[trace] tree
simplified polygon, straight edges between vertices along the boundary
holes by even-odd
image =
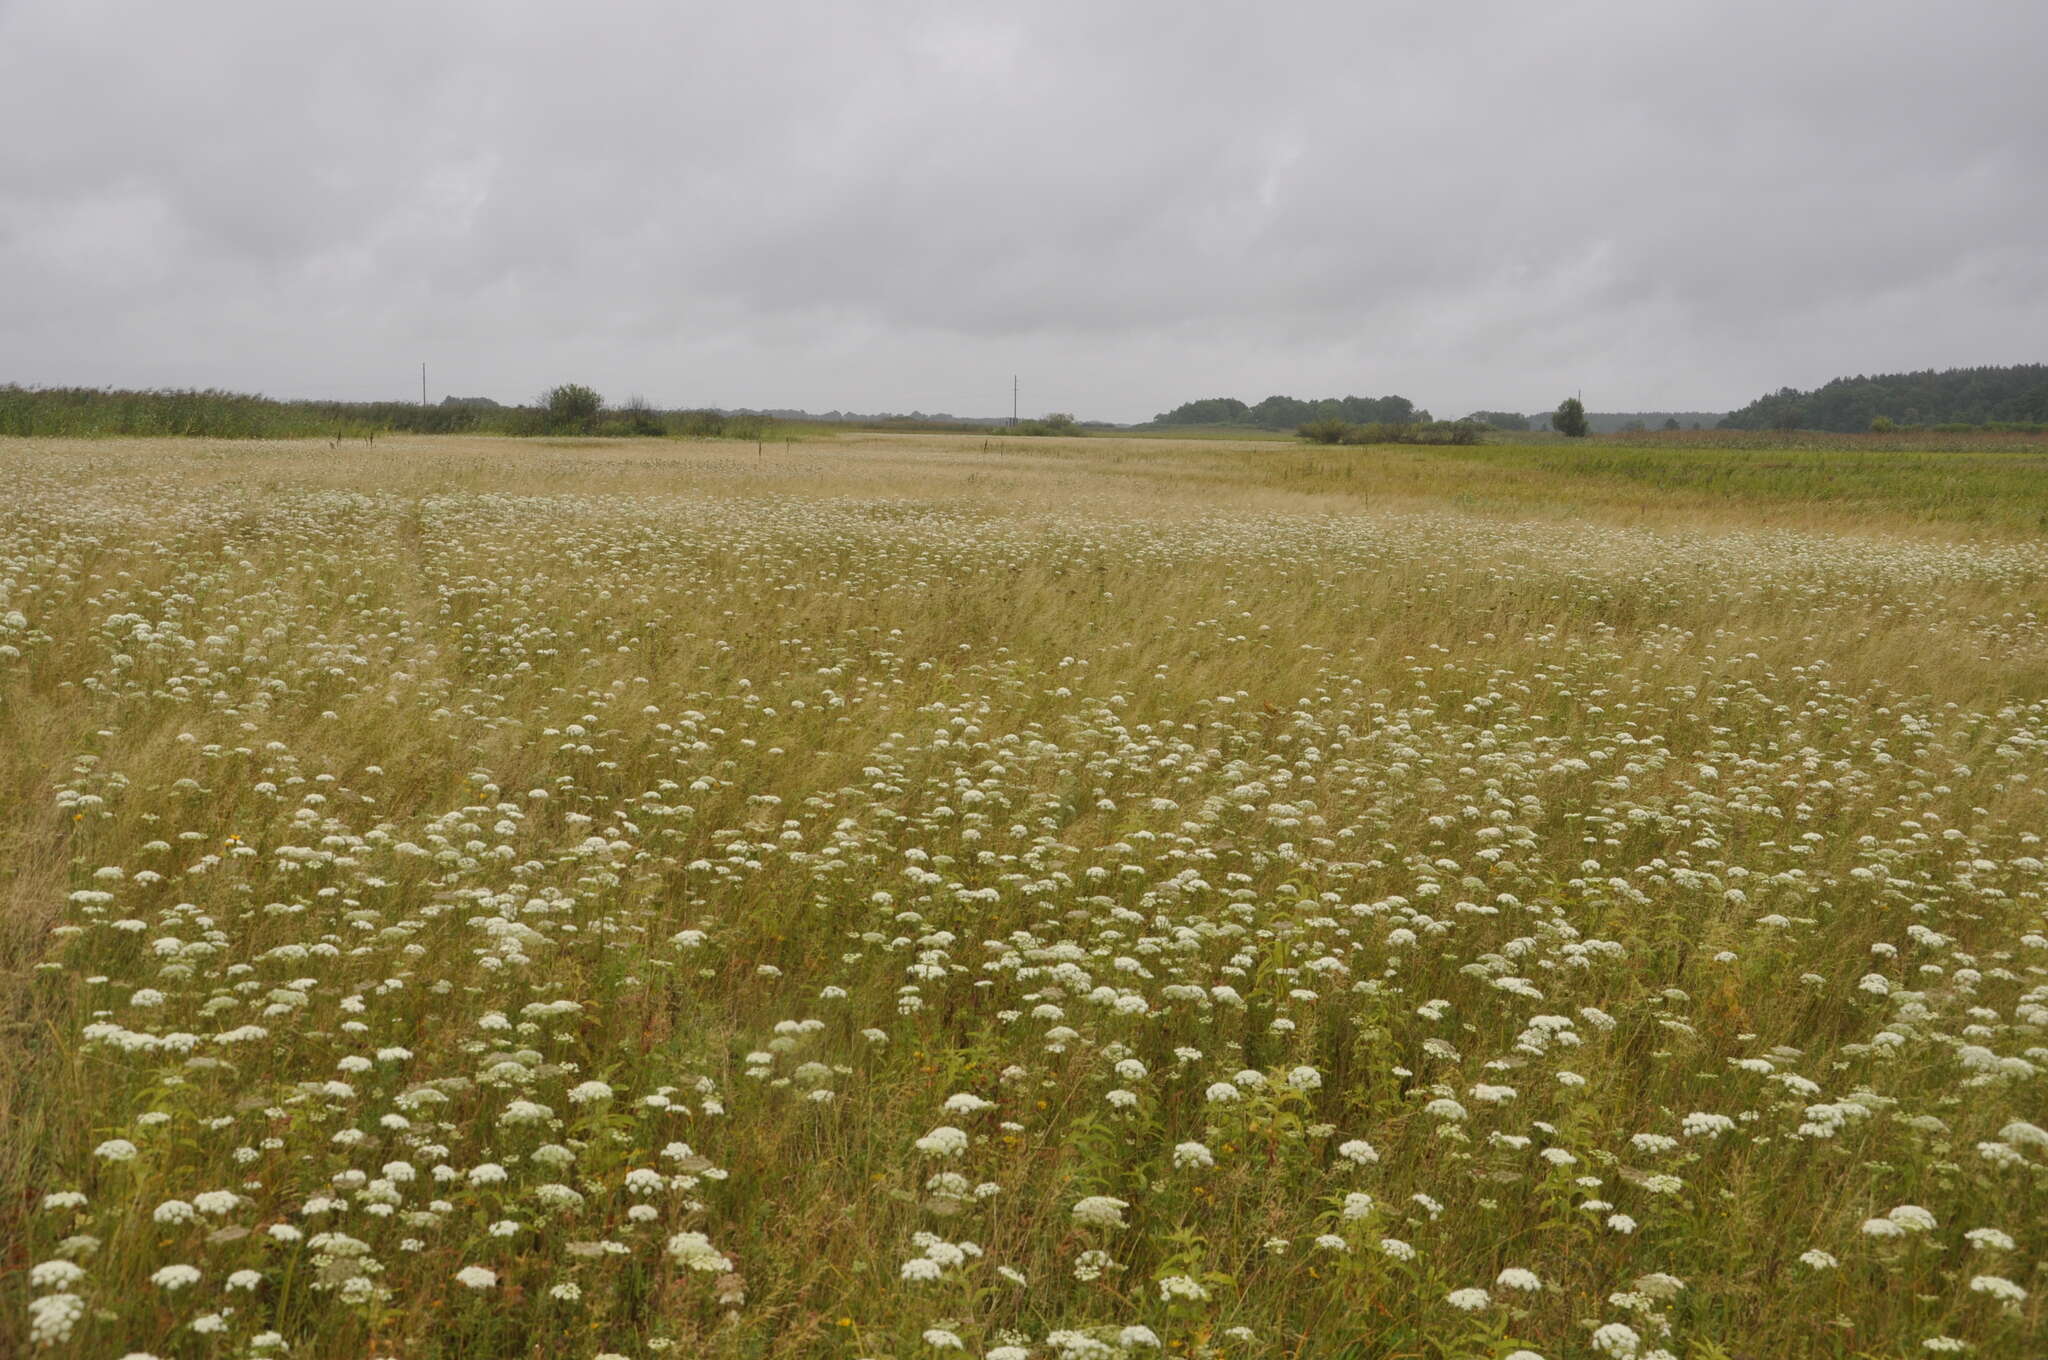
[[[1663,429],[1668,432],[1681,430],[1680,423],[1675,416],[1667,418],[1663,425]]]
[[[1155,417],[1154,423],[1164,425],[1197,424],[1234,424],[1243,422],[1249,409],[1243,401],[1234,398],[1221,397],[1192,401]]]
[[[1878,415],[1887,415],[1900,425],[2012,422],[2033,423],[2048,421],[2048,365],[2036,364],[1840,377],[1808,392],[1785,387],[1727,415],[1726,427],[1755,430],[1796,428],[1850,432],[1865,430]]]
[[[602,409],[602,398],[594,389],[580,384],[568,383],[549,388],[541,398],[545,425],[549,432],[590,434],[595,432]]]
[[[1576,397],[1569,397],[1562,402],[1551,417],[1551,423],[1554,429],[1568,437],[1582,438],[1588,435],[1590,427],[1582,402]]]
[[[1251,425],[1269,429],[1288,429],[1323,420],[1338,420],[1350,424],[1382,423],[1395,425],[1430,422],[1432,416],[1402,396],[1394,395],[1379,398],[1355,396],[1309,400],[1274,394],[1252,407],[1234,398],[1218,397],[1189,402],[1153,418],[1156,425],[1214,424]]]
[[[1247,423],[1269,429],[1285,429],[1296,428],[1322,416],[1311,402],[1278,394],[1266,398],[1249,409],[1246,418]]]

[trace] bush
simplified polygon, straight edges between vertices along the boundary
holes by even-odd
[[[1023,421],[1011,429],[1010,433],[1029,437],[1060,436],[1080,436],[1086,434],[1071,413],[1053,412],[1040,419]]]
[[[676,412],[668,423],[669,432],[679,436],[693,438],[723,438],[758,441],[764,437],[770,425],[769,417],[748,413],[727,413],[712,409],[693,409]]]
[[[682,411],[675,417],[673,427],[675,433],[687,437],[709,438],[723,436],[726,432],[727,418],[722,412],[708,409]]]
[[[1471,417],[1455,421],[1387,421],[1350,424],[1332,418],[1305,423],[1297,429],[1300,437],[1315,443],[1360,446],[1386,444],[1445,445],[1473,445],[1479,443],[1489,425]]]
[[[602,411],[602,397],[593,389],[582,384],[568,383],[549,388],[540,399],[544,427],[548,433],[595,434]]]
[[[1407,422],[1369,422],[1361,424],[1349,426],[1342,440],[1346,445],[1366,445],[1396,443],[1406,443],[1411,441],[1413,426]]]
[[[615,422],[619,433],[634,436],[659,436],[668,432],[659,414],[643,397],[636,395],[629,398],[625,404],[618,410]]]
[[[1883,434],[1892,432],[1897,428],[1895,423],[1889,416],[1879,415],[1870,422],[1869,429],[1871,433]]]
[[[1425,423],[1411,433],[1410,442],[1425,444],[1460,446],[1476,445],[1487,426],[1481,422],[1467,418],[1455,421],[1434,421]]]

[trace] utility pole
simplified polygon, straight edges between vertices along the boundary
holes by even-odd
[[[1014,429],[1018,422],[1018,376],[1013,373],[1013,409],[1011,425]]]
[[[421,367],[421,407],[427,406],[427,387],[426,364],[423,360]]]

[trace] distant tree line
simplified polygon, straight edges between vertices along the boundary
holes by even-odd
[[[2048,422],[2048,365],[1961,368],[1839,378],[1808,392],[1785,387],[1730,414],[1719,423],[1722,428],[1751,430],[1802,429],[1853,432],[1877,428],[2038,426]]]
[[[1640,433],[1655,430],[1669,432],[1685,429],[1711,428],[1721,420],[1721,414],[1710,412],[1607,412],[1583,411],[1588,434]],[[1521,413],[1496,411],[1475,411],[1464,418],[1500,431],[1523,432],[1557,429],[1554,412],[1526,415]]]
[[[1353,422],[1327,417],[1304,423],[1296,432],[1305,439],[1323,444],[1381,444],[1385,443],[1467,445],[1479,443],[1489,431],[1530,432],[1538,423],[1522,413],[1478,411],[1456,421],[1445,421],[1423,420]],[[1577,396],[1565,398],[1555,411],[1540,419],[1542,426],[1571,438],[1584,438],[1597,431],[1594,419]],[[1639,433],[1647,428],[1641,420],[1632,420],[1618,428]],[[1668,431],[1681,428],[1675,417],[1665,417],[1662,428]]]
[[[187,436],[219,438],[368,438],[380,433],[717,437],[758,440],[773,422],[764,415],[703,409],[664,410],[635,395],[613,406],[589,386],[567,382],[548,389],[526,406],[511,406],[483,397],[448,397],[432,406],[408,402],[285,401],[217,390],[54,388],[0,385],[0,437]]]
[[[1307,400],[1274,394],[1252,406],[1231,397],[1217,397],[1188,402],[1154,418],[1153,425],[1234,425],[1273,430],[1296,429],[1312,422],[1332,420],[1349,424],[1418,424],[1432,421],[1430,412],[1416,408],[1407,398],[1395,395],[1377,398],[1353,396]]]
[[[1368,397],[1353,396],[1308,400],[1276,395],[1252,405],[1231,397],[1215,397],[1188,402],[1153,418],[1154,426],[1240,426],[1252,429],[1298,430],[1313,424],[1327,430],[1329,421],[1357,427],[1374,426],[1402,429],[1469,423],[1487,429],[1518,433],[1556,429],[1553,412],[1529,413],[1478,409],[1457,422],[1435,421],[1430,412],[1402,396]],[[1719,412],[1592,412],[1581,409],[1591,435],[1711,427],[1722,418]]]

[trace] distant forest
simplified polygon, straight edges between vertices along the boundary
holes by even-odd
[[[1266,430],[1292,430],[1317,422],[1338,421],[1350,425],[1429,425],[1433,415],[1403,396],[1327,398],[1312,400],[1276,395],[1251,406],[1236,398],[1218,397],[1187,402],[1154,418],[1153,426],[1234,426]],[[1588,412],[1588,421],[1593,433],[1618,433],[1666,429],[1713,428],[1722,418],[1722,412],[1657,411],[1653,412]],[[1464,420],[1504,431],[1549,431],[1551,412],[1524,413],[1482,410],[1470,413]]]
[[[2048,422],[2048,365],[1962,368],[1836,379],[1815,390],[1803,392],[1787,387],[1753,402],[1720,421],[1722,429],[1804,429],[1851,432],[1887,427],[2033,425]]]
[[[1409,399],[1395,395],[1377,398],[1353,396],[1308,400],[1274,394],[1253,406],[1231,397],[1217,397],[1188,402],[1155,417],[1152,424],[1162,426],[1201,425],[1243,426],[1270,430],[1292,430],[1314,421],[1333,420],[1353,424],[1387,424],[1428,423],[1432,418],[1428,411],[1416,408]]]
[[[1640,411],[1636,412],[1587,412],[1589,429],[1596,434],[1631,433],[1647,431],[1714,428],[1722,418],[1721,412],[1673,411]],[[1481,410],[1470,413],[1465,419],[1505,431],[1518,432],[1551,430],[1551,413],[1547,411],[1528,415],[1519,413]]]

